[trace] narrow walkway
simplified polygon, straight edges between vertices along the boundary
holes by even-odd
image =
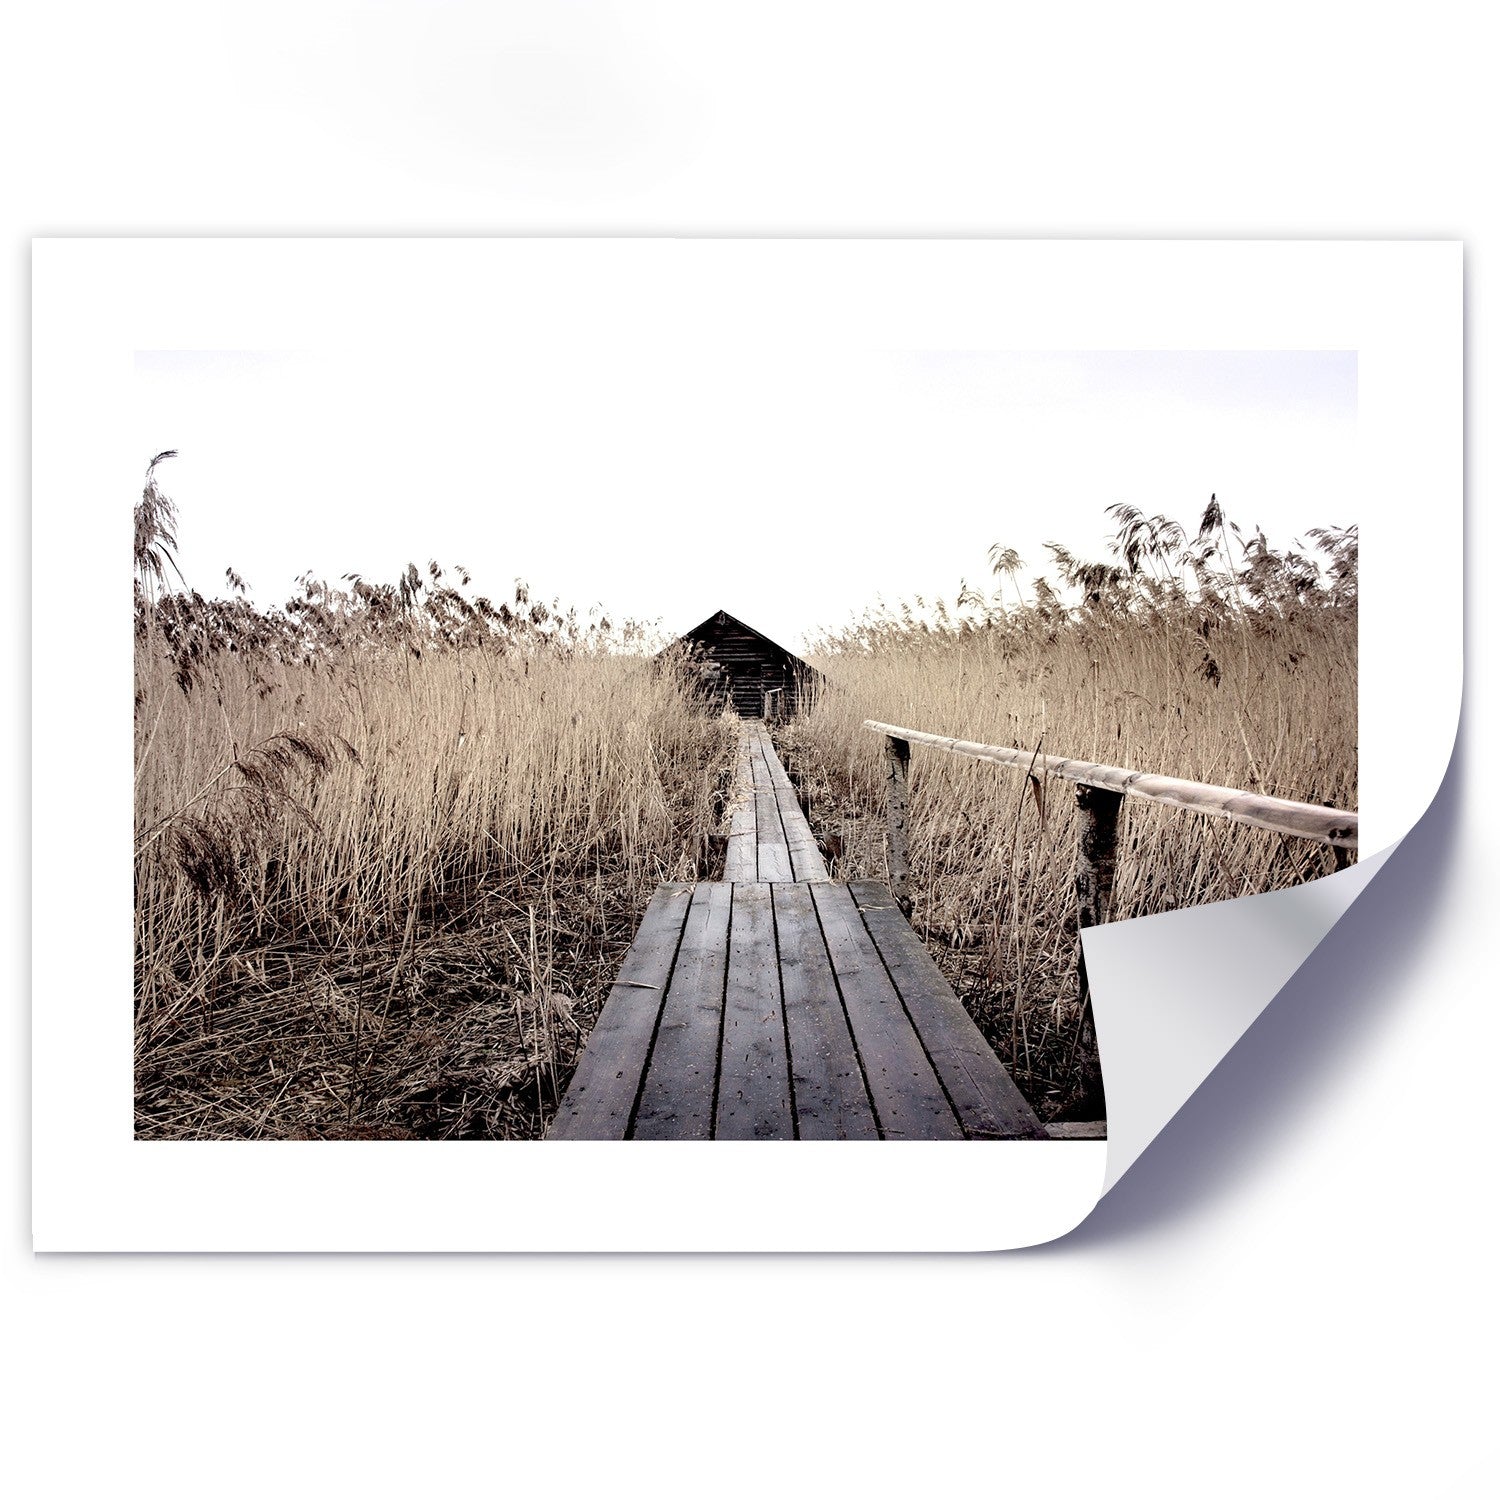
[[[596,1024],[550,1132],[549,1139],[1045,1139],[1045,1131],[880,882],[832,883],[765,726],[752,721],[742,735],[724,881],[659,887]]]
[[[729,818],[728,846],[723,879],[728,882],[751,881],[777,882],[828,881],[828,873],[791,781],[781,763],[763,722],[749,721],[744,725]]]

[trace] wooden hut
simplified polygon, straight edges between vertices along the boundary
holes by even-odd
[[[822,676],[813,667],[722,609],[682,636],[673,649],[686,645],[706,702],[716,712],[727,706],[742,717],[785,718],[803,708]]]

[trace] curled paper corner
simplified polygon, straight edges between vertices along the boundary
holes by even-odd
[[[1303,885],[1087,928],[1080,934],[1088,970],[1108,1111],[1108,1144],[1101,1198],[1108,1194],[1315,951],[1442,797],[1462,758],[1463,673],[1461,648],[1435,653],[1426,680],[1429,710],[1437,727],[1398,774],[1364,775],[1377,783],[1384,817],[1366,821],[1396,839],[1347,868]],[[1461,641],[1462,598],[1455,594],[1446,623],[1449,641]]]
[[[1297,887],[1123,921],[1086,930],[1083,937],[1108,1102],[1109,1137],[1103,1194],[1110,1191],[1320,944],[1393,852],[1393,845],[1344,870]]]

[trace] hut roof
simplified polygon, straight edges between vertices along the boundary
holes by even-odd
[[[683,633],[674,644],[687,640],[695,639],[711,633],[715,627],[734,626],[763,642],[774,651],[801,666],[810,673],[817,673],[815,669],[784,647],[759,631],[725,611],[720,609],[691,629]]]
[[[719,610],[681,637],[674,645],[690,647],[690,657],[700,662],[700,673],[707,702],[730,707],[743,717],[769,716],[773,705],[777,716],[803,708],[805,689],[823,685],[822,674],[788,650],[724,610]]]

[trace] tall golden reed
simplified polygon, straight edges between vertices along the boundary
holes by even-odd
[[[733,741],[723,724],[692,714],[678,677],[639,655],[555,649],[378,652],[355,646],[295,662],[223,650],[196,664],[187,690],[164,643],[152,628],[138,640],[136,728],[138,1131],[152,1137],[301,1134],[535,1135],[655,883],[694,874],[705,857]]]
[[[1064,609],[1043,580],[1035,602],[988,600],[977,623],[946,607],[874,613],[829,638],[815,660],[829,681],[812,710],[783,733],[789,759],[836,854],[840,877],[884,877],[884,745],[861,725],[866,718],[946,735],[1101,762],[1352,809],[1357,807],[1357,620],[1351,571],[1318,590],[1304,576],[1277,590],[1301,559],[1272,558],[1254,538],[1234,551],[1241,565],[1197,593],[1066,559],[1072,582],[1104,582],[1104,598]],[[1067,1111],[1081,1099],[1074,879],[1077,830],[1071,787],[917,747],[912,752],[910,834],[915,922],[979,1023],[1044,1115]],[[1331,870],[1329,850],[1227,822],[1126,799],[1113,916],[1123,918],[1284,887]],[[1336,565],[1352,571],[1355,542],[1352,532],[1332,534]],[[1001,550],[997,570],[1010,574],[1015,558]]]

